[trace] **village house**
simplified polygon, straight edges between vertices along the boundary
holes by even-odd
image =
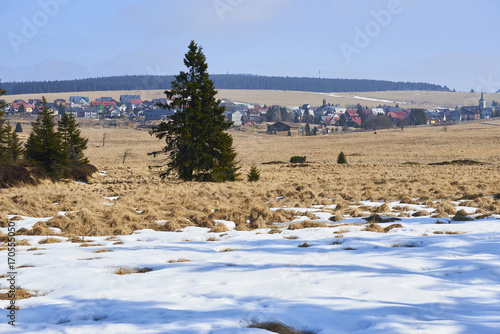
[[[81,107],[88,106],[90,105],[90,101],[89,97],[75,96],[70,96],[70,107]]]

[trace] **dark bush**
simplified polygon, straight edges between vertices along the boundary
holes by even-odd
[[[88,182],[89,181],[89,177],[94,173],[98,171],[98,169],[94,166],[90,164],[84,164],[80,166],[73,168],[70,173],[72,179],[76,181],[84,182]]]
[[[290,163],[304,163],[306,160],[306,156],[292,156],[290,160]]]
[[[41,179],[45,179],[48,177],[46,172],[42,169],[37,167],[29,167],[29,165],[25,164],[14,165],[10,164],[0,164],[0,187],[3,188],[14,187],[19,186],[25,184],[37,184]]]
[[[30,172],[24,166],[7,164],[0,164],[0,187],[5,188],[12,187],[16,186],[20,184],[32,183],[32,180],[30,176]]]

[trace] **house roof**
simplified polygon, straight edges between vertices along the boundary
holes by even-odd
[[[358,125],[361,125],[361,117],[357,116],[353,116],[352,115],[351,120]]]
[[[406,113],[403,111],[398,111],[394,112],[388,112],[387,115],[393,118],[395,118],[399,120],[402,120],[406,118]]]
[[[130,103],[133,104],[140,104],[143,102],[139,99],[130,99]]]

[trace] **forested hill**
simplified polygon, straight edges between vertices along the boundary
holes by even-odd
[[[276,77],[249,75],[237,75],[227,74],[225,75],[210,75],[217,89],[279,90],[325,92],[347,92],[380,91],[414,90],[433,91],[449,91],[448,87],[426,83],[399,82],[359,79],[330,79],[287,77]],[[11,82],[0,83],[0,87],[6,90],[8,94],[23,94],[92,91],[123,90],[139,90],[170,89],[170,82],[174,80],[174,76],[156,76],[137,75],[133,76],[119,76],[83,79],[55,81]]]

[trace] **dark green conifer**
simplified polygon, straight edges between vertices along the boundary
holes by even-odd
[[[26,160],[34,165],[43,168],[52,178],[60,178],[69,175],[68,156],[67,152],[64,148],[61,136],[55,128],[56,122],[52,113],[46,106],[46,100],[43,96],[43,110],[38,115],[36,119],[32,124],[32,131],[25,145],[25,154]]]
[[[16,122],[15,132],[17,133],[21,133],[23,132],[22,125],[18,122],[17,124]]]
[[[174,105],[180,109],[172,116],[170,123],[163,122],[149,132],[158,138],[165,140],[166,146],[160,151],[148,153],[154,156],[162,154],[167,154],[167,161],[166,165],[154,166],[161,169],[160,176],[164,177],[174,172],[181,179],[185,181],[205,181],[212,182],[235,181],[238,176],[238,170],[232,137],[224,131],[230,128],[231,124],[227,122],[223,114],[225,109],[215,97],[217,93],[213,81],[209,79],[208,68],[202,49],[193,40],[189,46],[189,51],[185,54],[184,63],[189,70],[185,72],[181,71],[172,82],[172,89],[165,91],[167,98],[172,99]]]
[[[341,151],[338,156],[337,161],[338,164],[347,164],[347,160],[345,154]]]
[[[252,166],[248,174],[247,173],[247,178],[249,182],[251,182],[258,181],[260,178],[260,173],[257,168],[256,166]]]
[[[83,138],[77,124],[73,113],[64,113],[58,123],[58,131],[61,137],[64,150],[68,153],[68,164],[70,168],[77,167],[89,162],[84,154],[84,150],[86,150],[88,142],[88,138]]]
[[[9,163],[15,163],[19,161],[22,157],[24,150],[22,145],[17,134],[13,129],[9,121],[7,121],[5,125],[6,133],[5,143],[6,153],[4,162]]]

